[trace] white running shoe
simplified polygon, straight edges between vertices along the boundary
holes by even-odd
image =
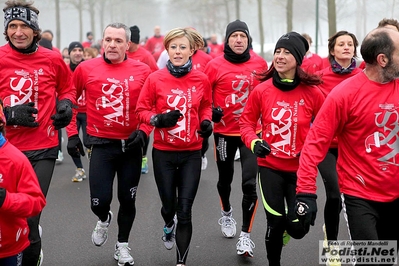
[[[236,234],[236,222],[232,216],[232,214],[233,208],[231,207],[230,211],[227,213],[222,210],[221,212],[222,216],[219,220],[218,222],[221,227],[222,234],[227,238],[233,238]]]
[[[171,250],[174,247],[175,243],[175,236],[177,224],[177,219],[176,214],[173,219],[174,223],[173,227],[172,229],[168,229],[165,224],[163,230],[163,234],[162,239],[164,243],[164,245],[167,250]]]
[[[240,153],[239,149],[237,149],[235,155],[234,160],[236,161],[240,160]]]
[[[202,157],[202,161],[201,170],[206,170],[208,163],[207,157],[205,155]]]
[[[87,178],[86,177],[85,170],[82,168],[77,168],[76,171],[75,175],[72,178],[72,182],[80,182]]]
[[[41,248],[39,257],[38,261],[37,266],[41,266],[43,262],[43,251]]]
[[[249,237],[245,236],[240,236],[238,241],[236,245],[237,250],[237,254],[241,256],[248,257],[253,257],[253,248],[255,248],[255,244],[253,242]]]
[[[58,154],[58,158],[56,160],[56,164],[61,164],[63,162],[64,158],[62,151],[59,150]]]
[[[118,242],[117,242],[115,246],[115,248],[114,259],[118,261],[118,266],[121,266],[134,265],[134,260],[130,253],[130,249],[127,242],[122,243]]]
[[[113,215],[113,214],[110,210],[109,212],[107,221],[103,222],[100,219],[97,223],[92,233],[92,243],[97,246],[102,246],[107,241],[108,235],[108,228],[112,219]]]

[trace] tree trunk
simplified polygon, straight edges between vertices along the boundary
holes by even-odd
[[[235,0],[236,10],[236,19],[240,19],[240,0]]]
[[[293,0],[287,0],[286,14],[287,24],[287,32],[291,32],[293,28]]]
[[[337,31],[336,20],[336,5],[335,0],[328,0],[328,14],[329,32],[329,36],[330,36],[334,35]]]
[[[259,39],[261,49],[260,51],[260,55],[263,59],[264,57],[264,36],[263,19],[262,4],[262,0],[259,0],[257,1],[258,5],[258,15],[259,31],[260,41]]]
[[[55,0],[55,9],[56,27],[56,33],[55,31],[56,39],[56,47],[60,49],[62,49],[61,44],[61,34],[60,11],[60,0]]]

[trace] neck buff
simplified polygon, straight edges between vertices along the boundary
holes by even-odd
[[[187,63],[186,63],[182,66],[175,66],[170,62],[172,61],[168,60],[166,66],[170,74],[177,78],[181,77],[187,74],[191,71],[192,67],[192,62],[191,58],[190,58]]]
[[[337,74],[342,74],[342,75],[351,73],[356,67],[356,62],[354,58],[352,58],[351,61],[351,63],[348,68],[344,68],[333,59],[331,63],[332,71]]]
[[[274,71],[272,79],[273,85],[282,91],[290,91],[294,89],[300,84],[300,80],[297,76],[293,79],[295,80],[286,80],[282,81],[281,77],[279,76],[277,71]]]

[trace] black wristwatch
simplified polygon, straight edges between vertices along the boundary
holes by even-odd
[[[150,120],[150,124],[154,126],[155,126],[158,120],[158,116],[156,115],[152,115],[154,116],[151,116]]]

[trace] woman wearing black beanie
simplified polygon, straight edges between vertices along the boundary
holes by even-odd
[[[271,68],[259,76],[263,82],[252,91],[239,121],[242,139],[245,144],[258,158],[259,184],[267,219],[267,224],[265,241],[268,261],[270,266],[279,266],[283,245],[287,244],[290,236],[297,239],[304,237],[308,230],[299,222],[295,212],[296,174],[299,164],[299,155],[311,124],[312,118],[316,116],[324,100],[324,96],[316,85],[320,84],[321,80],[319,76],[307,74],[300,67],[304,56],[308,48],[308,42],[299,33],[291,32],[280,37],[276,44]],[[256,124],[261,119],[262,131],[261,137],[259,137]]]

